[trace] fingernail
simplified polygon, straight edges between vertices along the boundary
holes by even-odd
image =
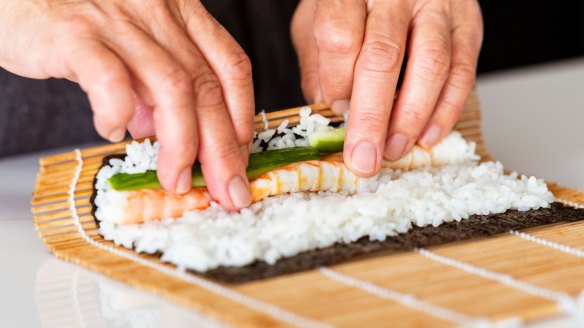
[[[230,196],[233,206],[238,208],[242,208],[246,207],[250,205],[252,200],[250,192],[248,187],[242,177],[238,176],[234,176],[229,183],[228,188]]]
[[[249,149],[248,145],[244,145],[240,147],[241,154],[243,162],[245,167],[247,167],[249,160]]]
[[[108,139],[111,142],[121,142],[124,138],[126,133],[126,129],[124,128],[117,128],[119,129],[115,129],[109,134]]]
[[[406,147],[408,142],[408,138],[404,135],[400,133],[396,134],[392,134],[389,138],[386,144],[385,152],[385,156],[389,161],[394,161],[399,159],[403,153]]]
[[[351,159],[351,164],[353,168],[360,173],[365,174],[370,174],[374,173],[376,165],[377,150],[373,143],[366,141],[361,141],[354,147],[353,152]]]
[[[176,193],[178,194],[182,194],[186,193],[191,189],[192,181],[192,175],[191,168],[187,168],[179,174],[179,175],[176,186]]]
[[[439,140],[440,139],[442,130],[440,126],[433,124],[426,130],[422,136],[419,141],[419,143],[422,147],[427,148],[433,147]]]
[[[343,114],[348,111],[349,111],[350,105],[350,101],[348,100],[334,100],[331,105],[331,109],[337,114]]]

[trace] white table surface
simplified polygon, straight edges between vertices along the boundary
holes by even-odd
[[[55,259],[40,242],[32,224],[29,203],[38,169],[37,159],[46,155],[70,150],[70,148],[0,160],[0,327],[9,327],[216,327],[220,324],[157,296],[128,287],[78,266]],[[482,76],[477,83],[484,113],[484,132],[487,144],[492,154],[509,168],[516,169],[570,186],[584,188],[584,59],[580,59]],[[571,322],[563,317],[553,321],[554,326],[569,326]],[[549,326],[552,320],[531,326]]]

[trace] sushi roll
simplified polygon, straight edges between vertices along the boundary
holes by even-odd
[[[193,175],[193,189],[186,194],[176,195],[162,190],[156,176],[156,170],[150,170],[140,173],[127,173],[126,167],[151,167],[152,163],[146,164],[134,162],[143,160],[143,153],[132,148],[139,148],[140,144],[133,144],[128,147],[128,155],[124,162],[113,160],[106,172],[117,172],[108,178],[106,183],[98,182],[102,188],[98,195],[102,218],[118,224],[136,224],[168,218],[180,218],[187,211],[207,209],[211,204],[211,198],[205,187],[200,169],[196,166]],[[276,150],[269,150],[252,155],[248,169],[248,174],[253,201],[257,202],[271,196],[300,192],[335,192],[351,195],[361,190],[365,190],[371,179],[361,178],[349,170],[342,161],[342,153],[325,156],[317,150],[309,147],[294,147]],[[478,158],[474,154],[474,145],[465,141],[458,132],[453,132],[442,142],[429,151],[415,145],[411,152],[398,161],[394,162],[383,161],[382,167],[397,170],[412,170],[418,168],[457,163]],[[147,140],[144,148],[148,150],[151,146]],[[138,159],[128,158],[135,155]]]
[[[290,127],[285,119],[276,129],[261,131],[256,134],[247,171],[254,203],[238,212],[231,212],[214,203],[207,190],[200,168],[194,167],[192,179],[193,190],[183,195],[168,194],[162,189],[156,177],[158,144],[149,140],[128,144],[125,158],[111,158],[98,172],[95,182],[94,213],[99,225],[99,232],[104,238],[137,251],[161,255],[162,260],[196,272],[207,272],[225,267],[238,267],[260,263],[270,266],[283,258],[292,258],[302,253],[343,245],[350,245],[364,239],[377,243],[420,227],[437,226],[450,222],[467,220],[475,215],[503,213],[509,210],[529,211],[549,207],[554,198],[543,180],[504,172],[503,166],[497,162],[479,163],[474,143],[466,140],[457,132],[453,132],[431,150],[416,146],[399,161],[382,163],[382,168],[378,175],[368,178],[361,178],[350,171],[342,162],[343,126],[332,126],[326,118],[311,114],[309,109],[300,112],[300,124]]]

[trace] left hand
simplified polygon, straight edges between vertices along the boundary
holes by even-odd
[[[115,142],[123,140],[127,128],[135,139],[156,134],[159,144],[157,174],[161,184],[169,192],[183,194],[191,189],[192,166],[196,158],[199,162],[211,196],[227,209],[234,210],[249,206],[252,200],[246,170],[253,134],[254,100],[251,64],[246,54],[232,37],[206,10],[200,0],[110,0],[104,1],[82,0],[28,0],[0,1],[0,66],[14,73],[31,78],[65,78],[78,82],[87,93],[93,110],[96,129],[103,137]]]
[[[410,151],[416,142],[424,147],[432,147],[451,131],[462,112],[465,101],[475,83],[476,67],[482,39],[482,19],[477,0],[301,0],[293,18],[291,32],[300,63],[303,93],[310,103],[326,102],[337,112],[350,111],[343,160],[356,173],[365,177],[374,175],[380,168],[382,158],[397,160]],[[405,52],[408,56],[403,85],[394,103],[394,95]]]

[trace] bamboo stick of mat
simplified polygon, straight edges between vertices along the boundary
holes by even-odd
[[[518,318],[525,321],[541,319],[560,314],[561,310],[555,302],[462,271],[431,260],[415,252],[392,255],[378,255],[320,270],[313,270],[237,285],[217,284],[188,273],[177,271],[175,267],[161,262],[158,257],[134,252],[105,241],[98,233],[91,209],[92,182],[104,156],[123,153],[127,142],[42,158],[32,201],[32,209],[35,225],[41,239],[57,257],[77,263],[135,287],[161,295],[227,323],[237,326],[263,327],[298,326],[387,326],[391,325],[445,327],[455,326],[466,320],[484,319],[494,321]],[[511,235],[500,235],[488,239],[474,240],[432,248],[435,253],[467,261],[481,267],[502,272],[523,281],[574,296],[584,287],[584,260]],[[464,112],[456,128],[464,137],[477,143],[477,151],[483,160],[491,160],[482,136],[480,122],[480,106],[477,95],[473,92],[466,103]],[[530,229],[528,233],[576,248],[584,248],[584,223],[577,222]],[[275,128],[284,120],[297,125],[299,107],[266,114],[269,128]],[[550,189],[556,197],[575,203],[584,203],[584,192],[549,183]],[[335,121],[339,121],[325,105],[314,105],[312,110]],[[396,301],[395,296],[408,295],[415,297],[413,304]],[[264,128],[263,118],[259,114],[255,120],[256,131]],[[78,172],[78,155],[84,163]]]

